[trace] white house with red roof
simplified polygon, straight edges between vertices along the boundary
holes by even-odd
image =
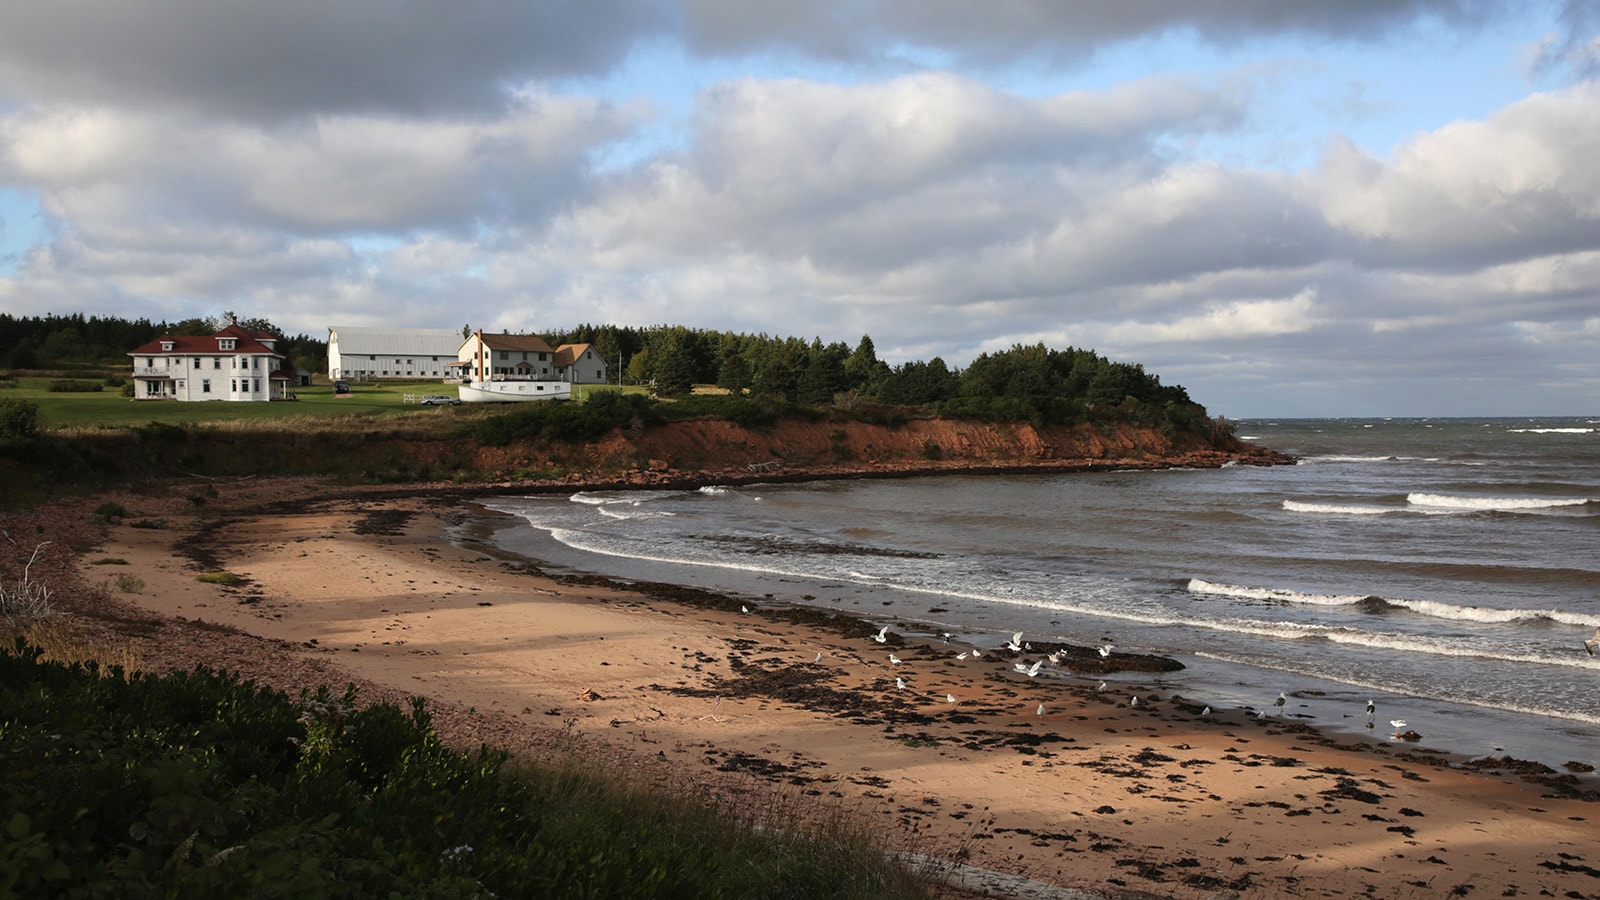
[[[540,336],[527,334],[486,333],[480,330],[469,335],[458,347],[456,366],[466,381],[554,381],[572,384],[604,384],[607,379],[607,365],[591,344],[568,344],[552,347]]]
[[[165,335],[131,351],[136,400],[207,401],[211,400],[264,401],[286,396],[294,374],[282,368],[286,357],[274,349],[275,338],[268,334],[253,334],[235,325],[208,336]]]

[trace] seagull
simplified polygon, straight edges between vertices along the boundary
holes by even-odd
[[[950,632],[942,632],[941,634],[943,643],[948,643],[952,635]]]
[[[1107,682],[1101,681],[1097,688],[1097,692],[1103,692],[1107,690]]]
[[[1203,708],[1200,714],[1202,717],[1206,717],[1210,715],[1212,711],[1210,705]]]
[[[954,657],[958,660],[964,660],[968,657],[969,653],[965,651],[961,652]]]
[[[950,704],[954,704],[957,702],[955,697],[952,695],[947,693],[946,701]]]
[[[1015,652],[1019,652],[1023,649],[1021,640],[1024,633],[1020,631],[1013,634],[1012,639],[1004,646],[1009,649]]]
[[[1045,661],[1041,659],[1035,662],[1031,667],[1026,670],[1026,674],[1030,677],[1036,677],[1039,673]]]
[[[820,651],[818,651],[814,659],[814,663],[821,663],[824,654]]]
[[[1098,649],[1099,655],[1103,658],[1108,658],[1111,654],[1114,644],[1103,644]]]
[[[1022,674],[1027,674],[1028,670],[1028,665],[1024,662],[1016,662],[1014,666],[1015,671]]]
[[[1286,696],[1284,692],[1280,692],[1277,699],[1274,702],[1274,706],[1278,708],[1281,711],[1286,702]]]
[[[750,612],[749,607],[741,605],[741,613],[747,614]]]
[[[1394,728],[1394,736],[1398,737],[1409,724],[1404,720],[1395,719],[1390,721],[1391,726]]]
[[[879,643],[886,643],[888,628],[888,626],[884,626],[877,634],[873,636],[873,640]]]
[[[1366,705],[1366,715],[1370,720],[1375,714],[1375,701],[1370,699],[1369,699]]]
[[[892,653],[889,656],[889,660],[892,665],[898,665],[902,663],[902,661],[896,654]]]
[[[1139,699],[1137,695],[1131,696],[1130,706],[1135,707],[1139,706]]]
[[[1597,627],[1593,638],[1587,639],[1583,642],[1586,650],[1589,655],[1593,656],[1597,646],[1600,646],[1600,627]]]
[[[1041,716],[1045,714],[1045,707],[1042,703],[1038,705],[1036,711],[1036,715]]]
[[[903,678],[897,677],[896,680],[896,686],[897,690],[905,690],[906,684]]]
[[[971,652],[973,657],[976,658],[983,656],[981,652],[976,646]]]

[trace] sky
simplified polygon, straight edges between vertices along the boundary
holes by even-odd
[[[942,358],[953,367],[1021,343],[1084,348],[1144,367],[1225,417],[1600,415],[1600,0],[1148,0],[1132,4],[1036,0],[598,0],[515,4],[494,0],[278,0],[217,5],[214,0],[58,0],[0,5],[0,310],[23,317],[54,312],[174,321],[231,312],[318,337],[333,325],[547,332],[584,323],[691,327],[873,345],[887,363]]]

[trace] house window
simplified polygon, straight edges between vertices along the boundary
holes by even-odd
[[[224,350],[233,350],[235,347],[235,340],[230,338],[226,338],[222,339],[219,339],[219,349]]]
[[[212,367],[216,370],[220,370],[220,364],[221,360],[219,356],[213,359],[214,366]]]
[[[211,383],[209,379],[202,379],[202,393],[209,393]]]
[[[173,342],[165,341],[161,343],[161,348],[163,352],[170,352],[173,348]]]
[[[369,361],[375,361],[377,356],[373,355],[369,355]]]
[[[147,368],[155,368],[155,363],[154,358],[147,358],[146,363]]]
[[[253,378],[252,381],[252,388],[253,392],[258,393],[260,392],[259,378]]]
[[[193,357],[193,368],[197,369],[201,368],[201,359],[198,357]]]
[[[239,389],[238,386],[238,382],[236,379],[230,381],[230,392],[237,393]]]

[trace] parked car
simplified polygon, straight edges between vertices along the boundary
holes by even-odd
[[[429,406],[458,405],[462,402],[457,398],[444,395],[426,395],[419,400],[419,404]]]

